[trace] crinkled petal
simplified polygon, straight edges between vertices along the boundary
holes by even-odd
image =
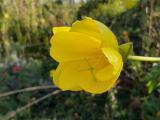
[[[59,33],[60,32],[69,31],[71,27],[53,27],[52,30],[53,34]]]
[[[102,23],[92,19],[93,18],[90,18],[86,17],[86,18],[80,21],[76,21],[75,24],[74,22],[70,30],[71,31],[78,32],[89,35],[90,36],[94,37],[99,40],[101,41],[101,46],[104,47],[110,47],[115,49],[118,50],[118,43],[116,37],[110,29]]]
[[[100,41],[92,37],[90,37],[86,35],[80,33],[72,32],[62,32],[55,34],[53,38],[52,36],[51,42],[52,44],[50,51],[50,55],[56,60],[60,62],[69,61],[73,60],[82,59],[87,56],[90,55],[95,54],[100,51]]]

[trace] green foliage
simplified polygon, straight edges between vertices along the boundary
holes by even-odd
[[[145,77],[146,82],[147,80],[147,84],[146,85],[148,89],[148,93],[151,93],[155,90],[160,90],[159,87],[160,89],[160,67],[158,66],[153,66],[149,71],[147,75]]]
[[[159,103],[160,97],[158,97],[158,98],[152,95],[151,96],[147,96],[149,97],[145,99],[142,105],[143,109],[143,116],[145,120],[159,120],[160,118],[159,111],[160,113],[159,109],[160,111],[160,101]]]

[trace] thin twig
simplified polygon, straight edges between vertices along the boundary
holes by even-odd
[[[51,85],[47,85],[43,86],[39,86],[26,88],[12,91],[3,93],[0,93],[0,98],[8,96],[19,93],[24,92],[32,91],[46,89],[52,89],[57,88],[55,86]]]
[[[14,111],[12,111],[8,113],[7,114],[3,119],[4,120],[8,120],[14,117],[21,112],[27,109],[28,108],[29,108],[34,105],[44,100],[53,95],[55,95],[61,92],[60,90],[57,90],[44,96],[39,98],[40,99],[33,100],[35,101],[30,102],[27,104],[19,108],[18,108]]]

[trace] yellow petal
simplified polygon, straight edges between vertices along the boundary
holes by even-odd
[[[60,63],[57,68],[54,74],[53,82],[55,85],[63,90],[67,90],[78,91],[82,90],[78,84],[77,85],[76,79],[74,79],[70,78],[69,74],[70,75],[72,74],[72,71],[68,68],[73,66],[69,66],[71,65],[67,63],[68,64],[64,63]]]
[[[107,58],[108,58],[109,63],[111,63],[113,65],[114,69],[114,74],[117,74],[117,70],[119,70],[119,68],[123,62],[121,54],[117,51],[111,48],[102,48],[101,47],[102,51],[106,57]]]
[[[52,30],[53,34],[55,34],[59,32],[69,31],[70,29],[70,27],[53,27]]]
[[[82,61],[73,61],[71,62],[64,62],[59,65],[57,69],[57,76],[55,78],[54,82],[56,85],[58,87],[63,90],[71,90],[76,91],[81,90],[81,87],[79,86],[79,82],[81,82],[85,80],[86,78],[87,80],[89,76],[90,78],[90,72],[87,70],[82,72],[81,70],[87,68],[88,68],[88,66],[86,62]]]
[[[96,54],[98,50],[99,52],[100,50],[100,41],[92,37],[90,37],[86,35],[80,33],[72,32],[61,32],[54,35],[51,40],[52,45],[50,51],[50,55],[56,60],[60,62],[68,61],[73,60],[82,59],[87,56],[89,55]]]
[[[98,80],[97,75],[96,77],[94,73],[93,75],[93,72],[91,72],[92,74],[89,75],[91,76],[87,79],[85,79],[85,81],[80,82],[80,84],[81,88],[90,93],[98,94],[106,92],[110,87],[111,85],[110,84],[112,83],[112,79],[108,80],[104,82]],[[100,77],[106,77],[104,75]],[[113,77],[115,76],[110,76]]]
[[[123,62],[121,62],[119,66],[119,67],[116,72],[117,72],[114,76],[110,81],[107,82],[109,82],[107,86],[108,88],[108,90],[112,88],[112,86],[113,88],[118,78],[119,77],[123,67]]]
[[[117,50],[118,50],[118,44],[117,39],[113,32],[106,26],[102,23],[98,21],[96,21],[96,23],[98,26],[101,33],[101,38],[102,36],[101,40],[102,38],[102,47],[108,47],[113,48]]]
[[[80,85],[84,90],[89,92],[92,93],[97,94],[105,92],[113,87],[115,83],[119,76],[122,69],[123,65],[122,57],[121,56],[116,50],[108,48],[104,48],[102,49],[106,57],[113,67],[106,65],[106,67],[97,71],[96,73],[95,71],[94,78],[92,75],[92,79],[88,79],[80,83]],[[94,79],[95,78],[97,79]]]
[[[59,76],[62,70],[63,65],[61,64],[60,63],[55,71],[54,70],[53,82],[57,87],[58,85],[58,79],[57,79]]]
[[[85,59],[90,67],[91,69],[92,67],[92,72],[97,80],[98,81],[103,81],[101,82],[109,80],[113,77],[114,69],[113,65],[109,63],[108,58],[106,58],[106,57],[103,53],[99,53],[99,54],[92,56],[86,57],[86,59]]]
[[[112,78],[109,80],[105,82],[96,82],[98,83],[91,81],[93,82],[89,81],[91,82],[88,81],[89,84],[87,84],[87,82],[82,84],[82,88],[86,91],[91,92],[89,93],[99,94],[103,93],[109,90],[113,87],[114,87],[115,84],[121,72],[123,65],[122,61],[121,63],[118,70],[117,69],[117,74],[114,75],[113,78]]]
[[[94,37],[99,40],[101,41],[102,48],[103,47],[110,47],[115,49],[118,50],[118,43],[116,38],[112,31],[106,26],[104,24],[90,18],[87,17],[81,21],[77,21],[74,23],[73,24],[70,30],[71,31],[78,32],[89,35],[90,36]]]
[[[77,21],[73,23],[71,28],[70,31],[74,32],[78,32],[86,34],[90,36],[94,37],[99,40],[101,39],[100,32],[100,31],[97,25],[96,26],[96,22],[90,18],[87,18],[80,21]]]
[[[112,65],[111,64],[107,64],[109,65],[106,65],[103,69],[99,70],[95,73],[97,79],[100,81],[104,82],[110,80],[112,77],[113,79],[113,71],[114,69]]]

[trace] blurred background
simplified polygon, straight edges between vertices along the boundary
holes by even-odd
[[[6,92],[34,86],[48,85],[52,85],[52,81],[50,77],[50,70],[55,69],[58,64],[49,56],[50,40],[52,33],[52,27],[57,26],[69,26],[76,20],[88,16],[100,21],[107,25],[116,34],[120,45],[128,41],[132,41],[134,45],[134,52],[136,55],[153,56],[160,56],[160,0],[0,0],[0,94]],[[143,62],[127,61],[116,86],[108,92],[98,95],[94,95],[83,92],[62,92],[24,110],[14,116],[11,120],[160,120],[160,63],[147,63]],[[53,91],[53,89],[46,89],[29,92],[24,92],[10,96],[0,98],[0,120],[4,120],[4,117],[10,112],[25,105],[33,100],[41,97]]]

